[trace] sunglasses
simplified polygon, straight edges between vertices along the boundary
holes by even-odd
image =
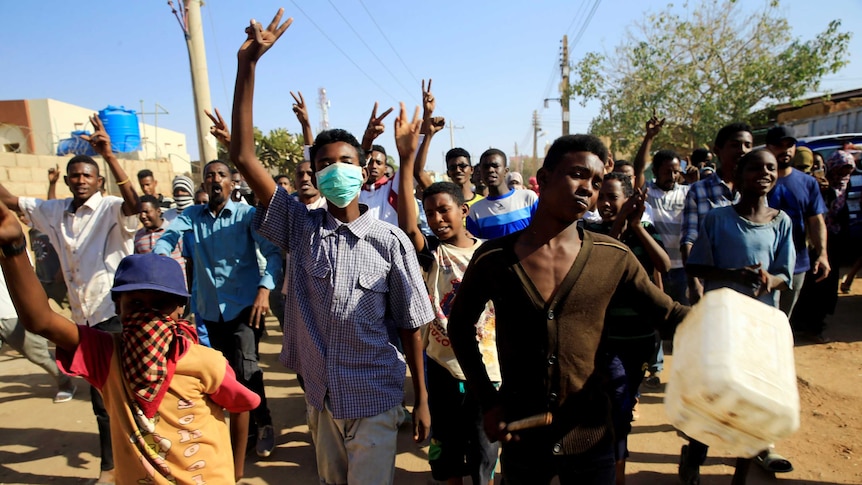
[[[466,163],[458,163],[448,166],[447,165],[447,170],[450,171],[454,171],[460,168],[463,172],[464,171],[471,166],[470,164]]]

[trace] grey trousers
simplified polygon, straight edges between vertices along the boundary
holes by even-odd
[[[53,355],[49,352],[47,340],[43,337],[27,331],[17,318],[0,319],[0,340],[9,345],[33,363],[41,367],[55,379],[59,390],[68,390],[71,386],[71,380],[69,376],[60,372]]]

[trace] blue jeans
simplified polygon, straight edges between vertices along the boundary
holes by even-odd
[[[686,273],[684,268],[674,268],[662,276],[662,280],[665,293],[675,301],[686,306],[690,304],[689,300],[686,294],[688,287]]]

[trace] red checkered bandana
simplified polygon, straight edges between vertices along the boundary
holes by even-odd
[[[195,330],[188,322],[181,320],[177,322],[170,317],[151,311],[135,312],[123,320],[122,341],[122,368],[126,379],[130,386],[134,398],[146,416],[153,418],[170,383],[177,360],[184,352],[189,343],[195,343],[197,339]],[[190,338],[190,342],[182,337]]]

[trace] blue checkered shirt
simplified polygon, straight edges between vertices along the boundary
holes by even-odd
[[[693,244],[697,238],[699,227],[707,213],[714,208],[728,206],[738,202],[740,196],[738,192],[734,192],[720,177],[716,172],[708,177],[691,185],[687,194],[683,214],[683,221],[680,245]]]
[[[399,228],[371,217],[364,205],[359,219],[343,224],[322,208],[311,211],[280,188],[275,193],[267,209],[258,210],[253,225],[266,238],[290,254],[290,282],[285,303],[284,346],[279,360],[304,378],[306,399],[318,410],[322,410],[327,395],[334,419],[353,419],[374,416],[402,403],[406,363],[390,339],[390,325],[408,329],[417,328],[433,320],[434,316],[413,246]]]

